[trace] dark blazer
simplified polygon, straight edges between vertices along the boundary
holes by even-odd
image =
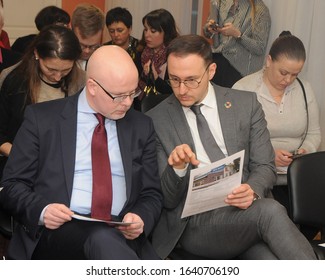
[[[257,100],[255,93],[214,86],[216,94],[219,117],[225,143],[229,156],[244,149],[245,151],[242,182],[249,184],[256,193],[262,197],[268,196],[269,192],[276,180],[276,173],[274,163],[274,154],[261,105]],[[164,196],[164,206],[161,217],[154,231],[152,240],[154,247],[161,258],[165,258],[172,250],[177,243],[187,224],[188,218],[181,219],[181,215],[185,201],[189,180],[189,171],[193,166],[189,168],[186,176],[182,178],[178,177],[172,168],[167,164],[167,160],[170,154],[175,147],[182,144],[188,144],[195,153],[194,141],[191,134],[190,129],[181,105],[173,94],[147,113],[153,120],[157,135],[158,155],[158,162],[161,179],[162,189]],[[225,106],[226,103],[231,105]]]
[[[0,63],[0,72],[4,69],[9,67],[17,63],[21,60],[22,55],[19,53],[15,52],[15,51],[4,48],[1,47],[0,49],[2,56],[2,63]]]
[[[38,34],[32,34],[17,38],[11,47],[12,50],[21,54],[24,54],[36,36]]]
[[[2,183],[3,189],[0,193],[0,203],[6,210],[10,212],[19,223],[14,233],[9,246],[8,253],[10,258],[19,259],[30,259],[44,228],[38,224],[41,212],[48,203],[62,203],[69,206],[71,197],[74,174],[76,146],[77,114],[77,106],[79,94],[70,97],[29,106],[26,108],[24,121],[16,136],[11,153],[4,171]],[[120,214],[122,218],[128,211],[138,214],[144,221],[144,234],[138,238],[143,245],[159,217],[162,205],[162,197],[158,173],[155,140],[155,134],[152,122],[148,117],[130,108],[124,118],[117,121],[117,131],[125,175],[127,195],[127,200]]]

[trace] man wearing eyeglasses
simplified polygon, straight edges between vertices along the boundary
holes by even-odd
[[[229,259],[237,258],[244,259],[315,259],[315,255],[309,243],[289,218],[284,208],[274,200],[267,197],[276,179],[273,151],[263,112],[255,93],[235,90],[214,85],[210,81],[218,69],[212,58],[211,47],[203,37],[196,35],[185,35],[174,39],[167,48],[167,59],[169,82],[175,93],[146,113],[153,119],[157,137],[158,164],[164,198],[164,206],[161,217],[153,233],[152,241],[155,249],[161,258],[166,258],[174,248],[181,248],[187,258]],[[224,198],[226,206],[181,219],[189,182],[190,169],[201,167],[245,149],[242,183]]]
[[[155,136],[152,120],[143,114],[131,108],[133,100],[140,92],[137,88],[138,82],[138,72],[132,59],[126,51],[116,46],[103,46],[94,52],[89,60],[86,75],[86,86],[80,93],[60,101],[46,102],[27,107],[24,121],[17,135],[1,182],[0,203],[4,209],[13,215],[18,224],[12,237],[8,251],[8,258],[14,259],[159,259],[147,238],[158,220],[162,206],[162,198],[157,163]],[[108,158],[110,167],[102,171],[99,175],[110,180],[112,193],[110,209],[104,211],[104,216],[109,210],[111,218],[104,221],[122,221],[127,224],[113,226],[102,222],[80,220],[75,214],[81,215],[83,219],[94,218],[93,212],[95,185],[94,148],[107,144],[109,152],[99,164],[104,165]],[[100,124],[105,131],[106,141],[94,145],[95,132]],[[99,208],[100,211],[108,206],[105,200]],[[104,197],[106,187],[98,194]]]
[[[105,20],[104,13],[97,7],[91,4],[84,3],[78,5],[73,12],[71,21],[72,29],[78,38],[81,46],[82,52],[79,62],[80,67],[84,70],[86,69],[86,65],[89,58],[94,51],[101,46],[102,42],[103,31]]]

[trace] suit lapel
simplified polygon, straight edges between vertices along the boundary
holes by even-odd
[[[79,94],[77,94],[70,98],[69,98],[62,112],[61,117],[60,125],[61,139],[61,147],[62,153],[63,163],[68,194],[70,199],[71,198],[73,182],[74,174],[75,161],[76,143],[77,117],[77,106]]]
[[[228,154],[229,156],[235,152],[233,148],[237,147],[236,128],[236,123],[234,111],[235,110],[234,105],[235,103],[233,99],[233,95],[230,94],[230,89],[225,88],[217,86],[214,86],[216,96],[219,115],[220,122],[225,143]]]
[[[195,152],[196,152],[193,138],[192,137],[190,130],[190,128],[187,121],[182,107],[179,102],[173,94],[172,97],[169,98],[168,102],[170,105],[168,108],[168,112],[170,116],[171,120],[171,121],[170,125],[174,125],[176,133],[177,133],[180,140],[180,143],[186,143],[190,146],[194,153]]]
[[[133,125],[128,123],[129,118],[127,117],[128,113],[125,117],[121,119],[116,121],[118,140],[121,154],[123,166],[125,174],[126,190],[127,199],[126,204],[127,204],[131,194],[132,172],[132,164],[131,147],[130,145],[132,144],[130,140],[131,138],[132,126]]]

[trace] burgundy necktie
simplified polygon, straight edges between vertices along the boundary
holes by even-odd
[[[91,149],[92,159],[92,167],[93,181],[92,198],[91,217],[96,219],[111,220],[112,193],[112,180],[110,164],[108,151],[107,140],[107,136],[105,126],[105,117],[97,112],[95,115],[99,122],[99,124],[95,127],[92,139]]]

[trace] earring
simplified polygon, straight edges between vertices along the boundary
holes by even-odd
[[[35,60],[39,60],[39,58],[35,56]]]

